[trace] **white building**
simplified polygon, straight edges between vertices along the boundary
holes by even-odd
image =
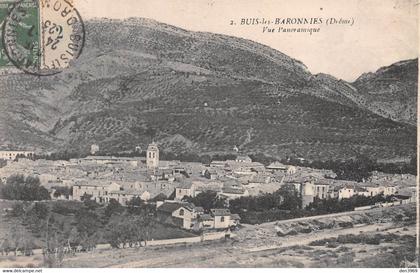
[[[175,187],[175,199],[178,200],[182,200],[182,199],[184,196],[193,197],[195,196],[194,187],[195,186],[191,183],[182,183],[182,185]]]
[[[91,196],[91,199],[99,203],[105,203],[109,202],[111,192],[115,192],[120,191],[121,186],[115,182],[109,181],[77,181],[73,187],[73,199],[75,200],[82,201],[82,197],[86,194]]]
[[[355,195],[355,192],[354,187],[344,186],[338,190],[338,199],[349,198],[350,198]]]
[[[222,229],[229,228],[231,225],[231,214],[229,210],[227,209],[211,209],[210,212],[211,215],[214,219],[214,228],[217,229]]]
[[[91,147],[90,152],[93,156],[94,155],[98,152],[99,152],[99,146],[96,144],[92,144]]]
[[[252,161],[252,160],[249,156],[245,155],[241,155],[237,156],[235,160],[236,162],[245,163],[251,163]]]
[[[0,151],[0,159],[9,160],[14,160],[18,155],[22,155],[27,157],[30,156],[34,155],[34,151]]]
[[[148,169],[154,169],[158,168],[159,164],[159,151],[158,146],[157,144],[153,142],[154,143],[149,144],[146,155],[146,164]]]

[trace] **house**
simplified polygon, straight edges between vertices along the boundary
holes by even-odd
[[[227,209],[212,209],[210,210],[210,214],[214,219],[214,228],[217,229],[225,229],[230,227],[231,223],[231,214],[229,210]]]
[[[78,181],[74,183],[73,190],[73,200],[82,201],[82,197],[86,194],[91,196],[91,199],[99,203],[104,203],[109,202],[109,198],[108,194],[111,192],[120,191],[121,185],[111,181],[93,180],[88,181]]]
[[[193,183],[189,182],[180,183],[182,184],[176,187],[175,188],[175,199],[178,200],[182,200],[184,196],[193,197],[195,196]]]
[[[217,169],[206,169],[204,172],[203,176],[207,178],[208,179],[214,180],[218,178],[219,176],[217,171],[215,170]]]
[[[198,212],[195,210],[195,206],[192,204],[184,202],[165,202],[158,207],[157,208],[157,216],[160,222],[177,226],[188,230],[192,229],[197,221]]]
[[[257,173],[248,177],[247,182],[253,184],[263,184],[270,183],[271,181],[271,176],[266,174],[267,173]]]
[[[148,172],[152,180],[156,181],[157,180],[165,180],[173,182],[175,179],[174,174],[174,170],[170,169],[160,169],[161,168],[157,169],[151,170]]]
[[[199,228],[197,229],[225,229],[239,224],[240,219],[239,215],[233,214],[232,215],[228,209],[211,209],[209,214],[205,213],[203,207],[197,207],[193,204],[186,202],[176,202],[168,200],[164,202],[158,202],[156,210],[158,219],[161,223],[173,225],[188,230]]]
[[[282,171],[282,172],[286,172],[288,168],[289,167],[277,161],[270,164],[270,165],[266,167],[267,170],[271,172]]]
[[[225,170],[232,173],[232,174],[241,176],[245,175],[246,176],[252,175],[256,173],[261,173],[265,172],[265,166],[262,164],[258,162],[240,162],[232,160],[227,160]]]
[[[307,180],[303,182],[302,181],[301,191],[302,203],[302,207],[304,208],[310,204],[313,203],[315,195],[315,185],[313,180]]]
[[[204,229],[213,229],[214,227],[214,217],[209,214],[201,214],[203,215],[199,215],[198,220],[201,224],[201,227]]]
[[[251,163],[252,161],[252,160],[249,156],[245,155],[241,155],[237,156],[235,160],[236,162],[245,163]]]
[[[364,183],[366,184],[360,184],[358,185],[364,189],[365,190],[361,193],[358,193],[367,196],[373,196],[381,194],[385,195],[384,196],[395,195],[397,190],[395,186],[374,184]]]
[[[302,189],[302,183],[297,181],[293,181],[294,180],[290,181],[285,181],[285,183],[286,185],[290,185],[294,187],[297,192],[301,193]]]
[[[215,209],[214,211],[209,214],[198,215],[198,219],[199,227],[202,229],[224,229],[238,226],[240,222],[240,216],[237,214],[230,214],[229,210],[219,209]],[[222,210],[222,212],[218,211]]]
[[[144,160],[144,158],[140,157],[125,157],[105,156],[88,156],[85,158],[70,159],[71,164],[82,164],[80,165],[89,164],[126,164],[130,165],[134,167],[137,167],[142,160]]]
[[[132,199],[138,197],[144,201],[146,201],[150,199],[150,193],[136,189],[120,189],[118,190],[109,192],[108,199],[106,199],[106,202],[109,202],[110,199],[114,199],[124,206]]]
[[[225,161],[213,161],[210,163],[210,167],[213,168],[219,168],[221,169],[225,167],[226,163]]]
[[[297,172],[297,168],[294,166],[288,166],[286,172],[288,175],[291,175],[296,173]]]
[[[202,185],[200,186],[194,186],[194,193],[196,197],[200,193],[208,191],[212,191],[220,194],[221,192],[222,186],[220,185]]]
[[[331,197],[331,193],[329,192],[330,184],[324,181],[321,181],[311,176],[307,177],[300,181],[288,181],[284,183],[288,184],[293,185],[295,189],[300,195],[302,199],[302,207],[306,207],[314,201],[314,198],[325,199]]]
[[[186,168],[182,166],[176,166],[171,170],[173,170],[173,174],[174,176],[183,177],[184,175],[185,173],[186,175]]]
[[[199,215],[203,215],[204,213],[204,208],[200,206],[196,206],[195,209],[196,213]]]
[[[0,151],[0,159],[8,160],[12,160],[16,159],[17,156],[21,156],[30,157],[34,155],[34,151]]]
[[[96,144],[92,144],[91,146],[90,153],[93,155],[97,153],[98,151],[99,153],[99,146]]]
[[[343,186],[339,188],[338,193],[338,199],[349,198],[350,198],[355,195],[355,192],[354,187],[348,186]]]
[[[395,195],[397,192],[397,187],[395,186],[387,185],[385,186],[384,187],[384,196]]]
[[[359,194],[367,196],[375,196],[380,194],[384,192],[384,187],[374,185],[364,184],[362,184],[358,185],[364,190],[360,190],[360,193],[357,194]]]
[[[315,181],[314,186],[314,196],[320,199],[325,199],[329,197],[328,193],[329,189],[329,183],[320,181]]]

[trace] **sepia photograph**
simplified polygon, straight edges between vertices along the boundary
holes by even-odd
[[[101,272],[99,268],[113,268],[118,270],[164,268],[172,270],[198,268],[248,270],[298,268],[305,272],[322,268],[371,271],[386,268],[401,272],[416,272],[419,264],[418,151],[418,101],[419,3],[415,0],[112,0],[0,0],[0,268],[3,273],[31,273],[85,270]]]

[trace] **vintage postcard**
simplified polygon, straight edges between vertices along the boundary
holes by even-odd
[[[417,163],[418,25],[419,3],[415,0],[122,0],[0,0],[0,267],[5,272],[41,272],[50,268],[222,268],[358,268],[398,268],[399,272],[417,272],[419,252]]]

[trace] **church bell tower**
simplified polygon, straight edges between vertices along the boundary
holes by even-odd
[[[158,145],[154,142],[153,142],[148,146],[147,150],[146,159],[146,164],[148,169],[155,169],[158,167],[159,163],[159,152]]]

